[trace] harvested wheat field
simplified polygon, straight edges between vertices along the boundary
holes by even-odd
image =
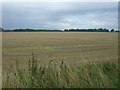
[[[3,58],[2,62],[3,72],[3,88],[32,88],[30,87],[39,88],[116,88],[118,85],[118,80],[117,76],[118,72],[117,68],[118,52],[118,33],[113,32],[3,32],[2,51]]]

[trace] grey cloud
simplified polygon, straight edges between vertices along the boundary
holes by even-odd
[[[2,16],[3,22],[3,27],[7,29],[20,28],[54,28],[58,29],[71,28],[78,28],[83,26],[85,29],[85,27],[94,28],[100,27],[113,28],[117,28],[117,3],[104,2],[100,3],[90,2],[91,3],[71,2],[73,3],[68,2],[56,3],[48,3],[43,2],[35,3],[27,3],[23,2],[25,3],[3,3],[3,18]],[[77,20],[73,18],[78,18],[77,22],[75,21]],[[70,21],[71,17],[73,19]],[[85,18],[82,18],[83,17]]]

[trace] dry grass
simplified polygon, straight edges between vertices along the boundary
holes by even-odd
[[[34,56],[37,60],[37,64],[40,66],[41,65],[48,66],[49,61],[52,60],[58,63],[56,64],[59,65],[60,65],[63,60],[68,66],[78,68],[76,67],[81,67],[81,65],[85,65],[89,63],[96,63],[97,65],[100,64],[107,62],[113,62],[113,63],[117,62],[118,58],[118,35],[117,33],[113,33],[105,32],[107,33],[97,32],[89,32],[91,33],[86,32],[82,33],[83,32],[17,32],[4,32],[3,35],[3,82],[3,87],[8,87],[13,86],[11,87],[16,87],[15,83],[19,83],[18,84],[17,86],[22,87],[19,82],[20,82],[15,76],[14,74],[19,71],[29,72],[28,71],[28,63],[30,58],[31,60],[31,55],[34,54]],[[74,82],[76,82],[70,86],[68,87],[77,87],[80,85],[75,85],[79,82],[75,80],[77,80],[78,79],[77,74],[73,73],[75,72],[70,72],[69,74],[71,83]],[[8,86],[7,80],[5,79],[10,78],[11,83]],[[73,79],[72,78],[72,77],[77,77]],[[59,77],[60,81],[63,82],[61,80]],[[106,82],[108,82],[107,79]],[[101,74],[102,76],[102,71]],[[17,68],[16,66],[17,64]]]

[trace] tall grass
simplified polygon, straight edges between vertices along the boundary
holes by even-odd
[[[18,62],[16,62],[16,67],[17,71],[14,75],[15,79],[13,81],[11,80],[9,75],[8,74],[6,86],[11,87],[13,87],[18,88],[16,87],[23,88],[116,88],[118,85],[118,68],[117,63],[113,62],[96,63],[92,63],[76,66],[72,66],[68,65],[62,61],[61,63],[58,63],[53,60],[49,61],[48,65],[43,65],[39,66],[37,61],[38,60],[34,58],[34,55],[32,55],[32,59],[28,61],[28,67],[27,72],[25,72],[17,67],[18,66]],[[11,84],[12,83],[14,84]]]

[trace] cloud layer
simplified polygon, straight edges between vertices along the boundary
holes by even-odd
[[[52,29],[56,29],[75,28],[109,28],[109,29],[113,28],[117,29],[118,25],[118,21],[117,23],[118,17],[118,7],[116,2],[94,2],[54,2],[18,2],[4,2],[3,5],[2,19],[3,23],[3,28],[7,29],[24,28],[33,28],[38,29],[36,28]]]

